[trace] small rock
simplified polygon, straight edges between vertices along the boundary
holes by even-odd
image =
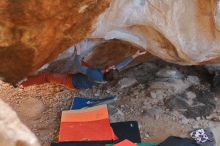
[[[125,120],[125,114],[119,109],[113,106],[109,106],[108,110],[109,108],[110,121],[111,123],[123,121]]]
[[[176,117],[180,117],[180,113],[177,111],[172,111],[172,116]]]
[[[166,69],[162,69],[158,72],[156,74],[158,77],[165,78],[180,79],[182,79],[184,77],[182,73],[175,69],[174,69],[164,68]]]
[[[151,97],[155,99],[157,96],[155,92],[150,92]]]
[[[196,120],[199,121],[201,120],[201,117],[196,117]]]
[[[133,78],[124,78],[120,80],[119,83],[118,83],[121,89],[125,88],[130,87],[137,83],[137,80]]]
[[[99,97],[101,95],[98,93],[93,94],[97,97]]]
[[[158,115],[156,115],[154,116],[155,120],[158,120],[160,116]]]
[[[165,109],[166,112],[170,112],[170,109]]]
[[[106,93],[108,93],[108,94],[112,91],[107,90]]]
[[[213,114],[209,115],[211,116],[206,116],[207,121],[208,120],[215,121],[220,121],[220,116],[219,116],[215,113]]]
[[[194,129],[200,128],[199,127],[199,125],[197,124],[195,124],[191,127]]]
[[[196,99],[196,94],[193,92],[190,91],[185,93],[186,95],[187,100],[186,101],[189,105],[193,105],[194,101],[195,97]]]
[[[189,120],[185,118],[182,118],[181,123],[184,124],[184,125],[189,123]]]
[[[147,133],[145,133],[144,136],[145,138],[149,138],[151,136]]]
[[[196,94],[194,92],[190,91],[188,91],[187,93],[186,91],[186,96],[190,99],[195,99],[196,98]]]
[[[21,103],[20,102],[20,107],[23,112],[19,114],[22,115],[24,117],[28,118],[33,120],[40,119],[42,114],[47,108],[43,103],[41,100],[34,98],[28,98],[25,100]],[[31,112],[30,110],[31,108]]]
[[[139,123],[138,126],[139,129],[142,129],[143,126],[142,123]]]
[[[165,98],[166,95],[162,92],[164,91],[158,90],[150,92],[150,94],[153,99],[157,99],[161,100]]]
[[[200,79],[196,76],[188,76],[186,80],[192,84],[195,85],[199,85],[200,83]]]
[[[157,108],[153,108],[146,111],[145,109],[142,114],[144,116],[148,116],[153,118],[157,120],[158,120],[163,111],[161,110],[163,109]]]

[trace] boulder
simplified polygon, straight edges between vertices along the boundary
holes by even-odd
[[[95,23],[97,17],[108,7],[111,0],[82,0],[78,1],[66,0],[67,1],[60,0],[1,0],[0,4],[0,75],[1,79],[6,81],[15,82],[32,72],[38,69],[43,65],[53,60],[61,53],[68,48],[86,37],[91,32],[93,24]]]
[[[100,38],[111,39],[115,38],[128,41],[129,42],[140,46],[152,54],[168,62],[184,65],[193,65],[204,64],[219,63],[220,59],[220,22],[220,0],[203,0],[205,1],[197,0],[144,0],[112,0],[110,7],[100,16],[97,22],[95,31],[89,36],[93,38]]]
[[[38,140],[34,134],[21,122],[16,113],[11,107],[0,99],[0,146],[40,146]]]
[[[104,47],[105,53],[101,51],[96,52],[97,49],[91,50],[90,54],[86,54],[87,60],[91,60],[92,64],[100,65],[107,62],[110,64],[119,60],[126,55],[118,57],[110,57],[119,54],[129,54],[125,47],[124,52],[116,53],[113,44],[105,43],[113,39],[126,41],[130,45],[135,46],[140,49],[144,49],[154,56],[158,57],[168,62],[184,65],[196,65],[218,63],[220,62],[220,0],[192,0],[133,0],[88,0],[74,1],[68,0],[64,2],[61,0],[2,0],[0,3],[0,63],[0,78],[11,82],[15,82],[40,68],[44,64],[49,63],[65,50],[74,44],[84,39],[90,39],[95,41],[100,40],[105,42],[101,44],[97,43],[93,48],[100,46]],[[95,57],[91,59],[91,54],[100,58]],[[87,51],[87,48],[82,49]]]

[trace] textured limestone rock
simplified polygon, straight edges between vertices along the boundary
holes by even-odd
[[[5,103],[0,99],[0,146],[40,146],[37,139],[33,133],[20,121],[16,113]]]
[[[84,59],[89,65],[94,67],[103,68],[116,64],[120,62],[125,58],[135,53],[138,49],[143,51],[144,49],[139,46],[133,44],[126,41],[118,40],[115,39],[106,41],[101,39],[96,40],[90,39],[89,40],[85,40],[80,43],[81,45],[82,50],[81,54]],[[76,69],[74,65],[74,50],[72,47],[66,51],[62,54],[53,62],[47,67],[47,71],[55,72],[60,73],[76,73]],[[146,54],[141,56],[134,60],[133,64],[139,63],[143,61],[148,61],[153,58],[154,58],[151,54],[147,53]]]
[[[1,0],[0,3],[0,76],[4,79],[13,82],[20,79],[29,73],[37,69],[47,62],[49,62],[70,46],[75,43],[86,37],[89,32],[91,32],[92,26],[95,21],[97,16],[105,10],[109,5],[110,0],[64,0],[66,1],[60,0]]]
[[[110,7],[100,16],[95,30],[91,35],[92,38],[102,38],[109,39],[116,38],[128,41],[140,45],[154,55],[169,62],[181,64],[204,64],[218,62],[220,61],[220,33],[219,29],[220,23],[220,4],[219,0],[147,0],[113,0]]]
[[[144,49],[139,46],[136,45],[126,41],[114,39],[111,40],[102,42],[101,44],[97,43],[97,45],[92,49],[88,55],[86,55],[84,60],[87,62],[88,62],[93,66],[101,68],[109,66],[114,65],[121,62],[124,59],[129,56],[134,54],[137,50],[139,50],[143,51]],[[147,53],[146,54],[141,56],[134,60],[136,61],[134,62],[147,61],[151,59],[154,58],[151,54]]]
[[[115,38],[129,42],[145,49],[151,54],[169,62],[185,65],[192,65],[218,63],[220,62],[220,0],[124,0],[83,0],[79,1],[73,0],[66,0],[65,2],[61,0],[1,0],[0,5],[0,75],[5,79],[12,81],[16,81],[31,72],[36,70],[42,65],[51,61],[71,45],[85,38],[110,40]],[[115,54],[115,52],[108,51],[108,54]],[[96,60],[94,62],[101,64]],[[94,54],[100,55],[95,52]]]

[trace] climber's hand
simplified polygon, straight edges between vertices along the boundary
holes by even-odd
[[[133,58],[135,58],[142,55],[146,54],[147,51],[142,51],[142,53],[139,49],[133,56]]]
[[[25,78],[23,79],[16,84],[16,88],[17,87],[21,89],[24,89],[23,82],[27,81],[27,78]]]
[[[24,89],[24,86],[22,85],[17,86],[21,89]]]
[[[116,69],[115,65],[109,67],[104,71],[107,72],[108,72],[113,69],[114,71]]]
[[[80,55],[81,52],[80,51],[81,49],[79,44],[76,44],[75,46],[77,55]]]

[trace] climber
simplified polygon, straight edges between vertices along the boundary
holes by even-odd
[[[46,72],[39,75],[28,77],[29,78],[25,81],[21,83],[21,86],[26,87],[35,84],[42,84],[48,82],[61,85],[67,88],[72,90],[85,89],[91,88],[93,85],[98,84],[106,83],[108,81],[117,80],[119,76],[119,71],[120,71],[127,65],[137,57],[146,53],[146,51],[142,52],[141,53],[139,49],[134,55],[128,57],[123,61],[120,63],[116,65],[111,66],[103,70],[102,70],[98,68],[88,67],[81,65],[80,46],[76,44],[76,55],[74,61],[76,67],[80,73],[72,74],[64,74],[52,73]]]

